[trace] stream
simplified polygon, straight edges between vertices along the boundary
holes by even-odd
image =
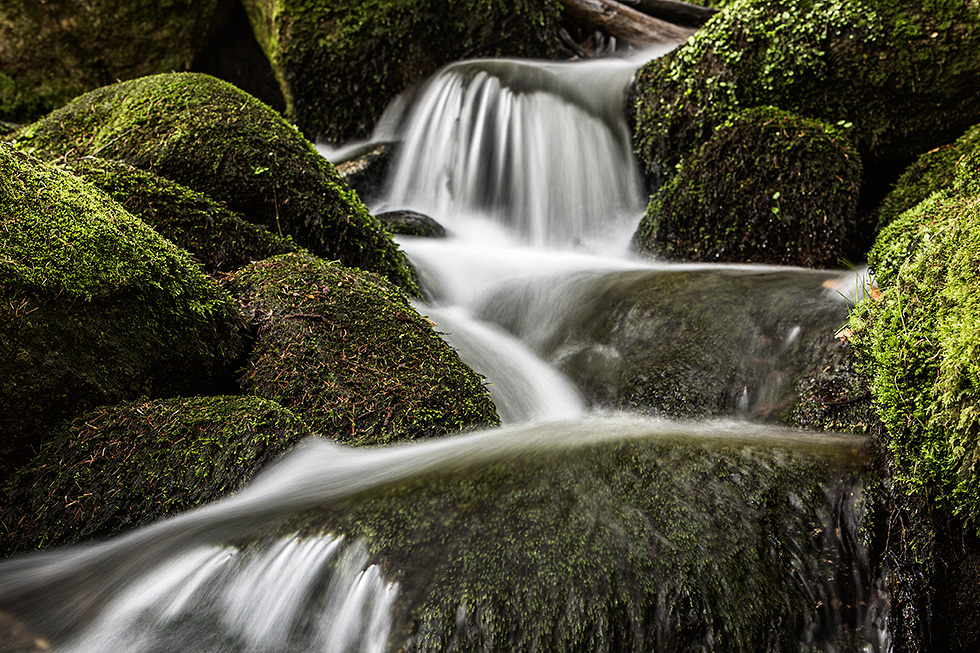
[[[569,64],[487,59],[449,65],[387,119],[401,143],[383,195],[371,203],[372,212],[406,208],[431,216],[449,231],[447,239],[397,238],[419,273],[426,299],[415,306],[488,384],[503,422],[502,428],[415,443],[355,450],[320,439],[309,440],[262,473],[238,495],[103,542],[43,552],[0,562],[0,606],[46,636],[58,651],[447,651],[451,650],[876,651],[888,648],[881,602],[858,536],[864,439],[846,434],[811,433],[760,422],[791,396],[799,342],[845,316],[853,273],[744,266],[667,264],[633,257],[628,244],[646,203],[624,116],[626,90],[640,59]],[[700,354],[677,363],[705,396],[702,413],[678,399],[676,406],[704,419],[677,419],[673,411],[638,405],[641,398],[663,396],[675,377],[642,369],[627,383],[627,372],[664,349],[630,320],[639,320]],[[656,316],[694,314],[709,325],[735,310],[740,331],[701,336]],[[787,296],[791,308],[758,309]]]

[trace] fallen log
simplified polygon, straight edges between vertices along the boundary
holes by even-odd
[[[566,10],[569,17],[583,24],[600,29],[617,38],[638,46],[644,47],[683,42],[696,30],[682,26],[648,15],[614,0],[559,0]]]
[[[706,23],[718,10],[689,3],[678,0],[619,0],[623,3],[651,16],[684,26],[699,27]]]

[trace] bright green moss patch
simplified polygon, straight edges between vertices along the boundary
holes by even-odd
[[[397,94],[424,80],[441,66],[462,58],[503,56],[554,57],[562,53],[558,34],[560,14],[559,4],[553,0],[459,0],[449,3],[439,0],[246,0],[244,4],[260,44],[272,63],[287,103],[287,115],[306,132],[337,142],[368,135],[386,106]]]
[[[683,260],[778,264],[811,267],[837,267],[844,256],[848,235],[854,230],[861,171],[860,158],[846,136],[818,121],[801,118],[771,107],[759,107],[738,114],[709,138],[702,147],[678,164],[676,173],[653,197],[633,240],[638,249],[669,260]]]
[[[980,532],[980,316],[980,198],[976,195],[956,195],[938,192],[884,228],[869,258],[882,294],[861,303],[850,319],[855,346],[871,379],[870,384],[888,435],[898,477],[914,491],[933,497]]]
[[[230,382],[230,368],[241,349],[238,312],[225,293],[186,255],[106,196],[69,173],[54,169],[0,142],[0,394],[2,398],[0,475],[18,462],[55,422],[100,404],[147,396],[164,396],[185,392],[210,393]]]
[[[290,238],[273,234],[264,227],[246,222],[243,218],[205,195],[147,171],[141,170],[124,163],[91,157],[87,157],[70,162],[66,167],[69,171],[107,193],[129,212],[150,226],[158,233],[189,253],[208,273],[233,271],[255,260],[299,250]]]
[[[980,61],[975,55],[980,43],[980,12],[973,3],[890,0],[745,0],[730,4],[678,50],[645,66],[637,76],[634,109],[634,140],[639,157],[648,174],[671,176],[675,163],[709,139],[720,124],[742,109],[769,104],[799,115],[849,127],[851,138],[864,160],[866,181],[889,182],[895,164],[954,138],[980,117],[980,100],[975,91]]]
[[[409,292],[417,292],[413,272],[402,253],[353,192],[341,180],[334,169],[299,132],[267,106],[229,84],[203,74],[160,74],[94,90],[19,132],[15,140],[16,147],[48,158],[93,156],[124,161],[198,191],[275,234],[292,237],[296,243],[318,255],[382,274]]]
[[[246,391],[276,401],[300,416],[318,433],[351,444],[373,444],[441,435],[477,427],[499,425],[499,420],[483,380],[459,360],[458,355],[435,334],[430,323],[413,309],[403,294],[380,278],[306,255],[285,255],[254,264],[229,277],[228,287],[251,318],[258,335],[241,383]]]
[[[5,490],[0,518],[5,537],[0,555],[104,537],[207,503],[240,489],[263,466],[310,433],[303,422],[273,402],[253,397],[211,397],[162,400],[95,409],[56,429],[37,457],[18,470]]]

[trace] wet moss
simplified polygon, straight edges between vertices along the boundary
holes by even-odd
[[[411,307],[402,293],[379,277],[302,254],[279,256],[250,266],[228,277],[227,286],[251,318],[257,334],[250,361],[240,381],[245,391],[276,401],[300,416],[319,434],[352,444],[374,444],[442,435],[473,428],[496,425],[500,422],[482,379],[460,361],[457,354],[434,332],[431,324]]]
[[[896,0],[866,0],[859,2],[836,0],[747,0],[729,5],[678,50],[645,66],[637,76],[633,107],[634,143],[647,175],[670,177],[677,162],[711,138],[716,128],[742,109],[768,104],[831,124],[852,124],[850,135],[865,164],[864,178],[869,188],[889,184],[905,162],[938,145],[949,142],[980,118],[980,102],[974,90],[979,63],[974,54],[980,41],[980,12],[970,3],[927,0],[912,3]]]
[[[121,161],[152,172],[207,195],[253,223],[263,226],[274,234],[292,237],[296,243],[321,256],[339,260],[347,265],[378,272],[410,292],[418,292],[412,268],[387,234],[329,164],[302,135],[270,108],[227,83],[203,74],[159,74],[94,90],[18,132],[14,142],[19,149],[53,159],[66,156],[69,160],[89,155]]]
[[[64,3],[40,2],[25,3],[18,0],[3,0],[0,4],[0,119],[29,123],[88,90],[122,79],[129,79],[160,72],[188,70],[196,56],[225,21],[232,4],[231,0],[136,0],[128,2],[109,0]]]
[[[696,152],[685,158],[667,183],[654,194],[633,240],[639,250],[670,260],[680,260],[778,264],[811,267],[837,267],[846,256],[850,233],[855,230],[861,170],[860,157],[843,133],[820,122],[801,118],[771,107],[758,107],[737,114],[730,122],[720,127]]]
[[[240,489],[261,468],[311,432],[302,421],[273,402],[253,397],[221,397],[166,399],[96,409],[56,428],[37,456],[17,471],[5,488],[0,522],[5,535],[0,555],[106,537],[215,500]]]
[[[132,214],[150,226],[158,233],[189,253],[209,273],[233,271],[251,262],[300,249],[288,238],[271,233],[264,227],[247,222],[240,216],[205,195],[147,171],[141,170],[122,162],[85,156],[65,166],[69,171],[105,192]]]
[[[980,267],[977,263],[980,242],[980,196],[939,191],[891,223],[881,233],[869,257],[881,293],[862,301],[851,316],[852,339],[870,380],[870,386],[888,434],[888,444],[894,459],[896,475],[914,493],[934,498],[944,508],[961,518],[973,532],[980,530],[980,410],[976,399],[980,394],[980,372],[977,334],[980,330]]]
[[[368,135],[386,106],[397,94],[424,80],[441,66],[462,58],[504,56],[555,57],[561,50],[558,34],[560,9],[555,0],[462,0],[448,3],[435,0],[373,0],[369,2],[290,0],[263,1],[246,0],[245,5],[259,42],[267,53],[286,99],[288,117],[305,132],[338,142]]]
[[[3,436],[0,472],[5,472],[20,462],[54,423],[100,404],[130,400],[142,396],[170,396],[182,393],[212,394],[232,383],[231,368],[242,349],[241,320],[236,305],[189,257],[99,191],[70,175],[0,143],[0,388],[4,406],[0,419]]]
[[[832,641],[850,651],[860,605],[853,603],[862,568],[845,551],[849,527],[841,517],[850,499],[850,484],[833,457],[798,450],[651,439],[545,449],[540,455],[505,457],[483,465],[454,466],[352,499],[336,507],[304,516],[304,531],[338,530],[364,540],[399,588],[391,641],[392,649],[412,651],[533,650],[574,651],[691,650],[716,651],[820,650]]]

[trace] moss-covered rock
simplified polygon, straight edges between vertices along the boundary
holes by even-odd
[[[633,110],[635,146],[647,174],[671,175],[675,164],[710,138],[718,126],[743,109],[767,104],[830,124],[853,125],[848,131],[864,162],[866,183],[884,188],[913,156],[952,140],[980,118],[980,99],[975,90],[980,67],[980,12],[974,3],[891,0],[745,0],[729,5],[678,50],[645,66],[637,76]]]
[[[877,209],[878,227],[885,227],[905,211],[911,209],[937,191],[952,189],[957,183],[964,184],[968,183],[971,162],[975,162],[980,155],[980,125],[975,125],[953,143],[941,146],[923,154],[911,165],[906,169]],[[980,179],[980,173],[974,172],[975,178]],[[973,194],[980,192],[974,187]]]
[[[300,532],[337,531],[362,539],[399,588],[390,641],[392,651],[694,651],[860,650],[855,632],[863,608],[854,601],[868,586],[849,531],[851,488],[839,465],[861,460],[854,446],[754,446],[738,440],[712,441],[680,427],[675,436],[618,441],[609,437],[622,425],[600,424],[578,426],[563,424],[498,434],[499,459],[467,464],[448,464],[400,483],[378,488],[302,518]],[[514,437],[556,442],[516,454],[508,454]],[[606,441],[582,444],[580,427],[604,432]]]
[[[5,473],[38,445],[52,424],[98,405],[151,396],[215,393],[233,383],[232,369],[242,349],[240,314],[226,295],[188,256],[99,191],[77,178],[0,143],[0,396],[2,400],[0,473]]]
[[[232,0],[92,0],[84,2],[23,2],[19,0],[3,0],[0,4],[0,119],[28,122],[62,105],[83,92],[122,79],[129,79],[160,72],[189,70],[194,60],[224,23],[233,4]]]
[[[466,0],[448,3],[437,0],[377,0],[370,2],[343,0],[248,0],[244,3],[259,42],[269,57],[285,97],[288,117],[304,131],[337,142],[368,135],[387,104],[402,91],[432,74],[440,66],[462,58],[505,56],[555,57],[561,50],[558,32],[560,13],[559,4],[553,0]]]
[[[183,73],[157,75],[124,82],[92,91],[20,131],[14,141],[17,148],[49,158],[65,157],[72,159],[88,155],[123,161],[201,192],[275,234],[289,235],[299,244],[318,255],[342,261],[346,265],[376,271],[411,292],[417,291],[412,269],[388,235],[332,168],[304,137],[267,106],[229,84],[204,74]]]
[[[738,114],[730,123],[723,126],[696,151],[679,163],[677,172],[654,194],[633,240],[638,249],[669,260],[682,260],[778,264],[811,267],[837,267],[845,256],[849,233],[854,230],[861,171],[859,155],[837,129],[769,107],[758,107]]]
[[[157,400],[95,409],[55,429],[39,454],[14,474],[5,490],[0,518],[5,535],[0,555],[105,537],[216,500],[241,488],[261,468],[311,432],[302,421],[273,402],[254,397],[217,397]]]
[[[980,269],[977,264],[980,247],[980,196],[939,192],[902,215],[882,231],[869,258],[881,292],[861,303],[851,318],[852,339],[870,377],[870,385],[887,431],[898,477],[913,491],[936,497],[940,504],[964,520],[972,531],[980,531],[980,355]]]
[[[257,328],[257,339],[241,383],[245,391],[276,401],[300,416],[318,433],[350,444],[371,444],[441,435],[500,422],[482,379],[460,361],[457,354],[434,332],[430,323],[413,309],[401,293],[380,278],[306,255],[299,254],[276,257],[250,266],[229,277],[227,284]]]
[[[290,238],[271,233],[265,227],[247,222],[239,215],[205,195],[150,172],[139,169],[122,162],[85,156],[66,165],[69,171],[107,193],[133,215],[144,221],[158,233],[189,253],[208,273],[225,272],[240,268],[253,261],[299,250]]]

